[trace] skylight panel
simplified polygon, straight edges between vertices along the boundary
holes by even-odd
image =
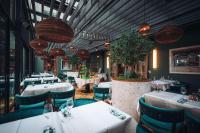
[[[49,15],[50,11],[50,8],[46,6],[44,6],[44,14]]]
[[[53,9],[53,11],[52,16],[56,17],[57,11],[58,10]]]
[[[61,13],[60,15],[60,19],[63,19],[64,13]]]
[[[71,17],[70,14],[67,18],[67,21],[69,21]]]
[[[77,7],[79,2],[76,1],[74,5],[75,9]]]
[[[37,17],[37,21],[41,21],[41,16],[37,16],[36,19]]]
[[[35,3],[35,9],[36,11],[41,13],[42,11],[41,4],[36,2]]]

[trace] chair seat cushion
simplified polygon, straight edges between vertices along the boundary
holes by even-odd
[[[172,123],[164,122],[156,120],[151,118],[146,115],[142,115],[141,119],[142,123],[143,123],[150,128],[155,131],[161,133],[167,133],[171,132],[172,128]],[[183,123],[179,123],[177,124],[176,125],[176,130],[177,128],[176,132],[181,131],[179,130],[183,127]]]
[[[41,102],[39,103],[27,105],[19,105],[19,109],[21,110],[30,109],[37,108],[44,109],[44,106],[45,102]]]
[[[82,106],[83,105],[90,104],[96,102],[97,102],[97,101],[93,99],[81,98],[80,99],[76,99],[74,102],[74,107]]]
[[[94,96],[95,99],[101,99],[102,101],[103,97],[103,94],[99,93],[95,93]],[[111,95],[109,94],[104,94],[104,99],[112,98],[111,97]]]

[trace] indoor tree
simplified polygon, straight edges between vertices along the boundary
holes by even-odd
[[[144,61],[146,55],[152,48],[154,43],[148,38],[143,36],[132,30],[129,31],[124,33],[119,37],[119,38],[112,42],[110,47],[111,59],[113,63],[123,64],[125,68],[124,73],[124,77],[127,78],[136,78],[138,77],[136,73],[134,73],[134,69],[133,66],[134,66],[140,61]],[[128,69],[129,68],[131,69]]]

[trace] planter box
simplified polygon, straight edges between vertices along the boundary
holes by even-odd
[[[138,101],[138,100],[142,95],[151,91],[151,87],[150,82],[139,82],[124,81],[116,80],[112,80],[112,102],[113,106],[118,108],[123,111],[129,114],[135,118],[138,119],[137,107]]]

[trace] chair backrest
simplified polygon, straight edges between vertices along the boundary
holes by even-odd
[[[68,77],[67,77],[70,83],[71,83],[75,82],[75,78],[70,76]]]
[[[184,110],[178,109],[169,109],[156,107],[149,104],[145,103],[145,99],[143,97],[139,100],[141,116],[144,114],[156,120],[164,122],[177,123],[183,122],[184,120]]]
[[[193,116],[191,112],[190,113],[189,111],[185,113],[185,120],[188,133],[196,133],[200,128],[200,115],[199,117],[195,116]]]
[[[103,96],[103,100],[104,100],[106,96],[104,95],[109,94],[109,88],[105,88],[93,87],[94,94],[94,98],[96,94],[102,94]]]
[[[51,91],[51,97],[54,99],[60,99],[73,98],[74,100],[75,93],[75,89],[73,89],[68,91],[62,92],[55,92]]]
[[[45,102],[46,100],[49,96],[49,92],[43,94],[32,96],[23,96],[16,94],[15,97],[15,101],[16,105],[27,105],[34,104],[42,102]]]
[[[44,82],[48,83],[52,83],[52,81],[55,83],[59,82],[58,81],[58,79],[55,79],[51,80],[44,80]]]

